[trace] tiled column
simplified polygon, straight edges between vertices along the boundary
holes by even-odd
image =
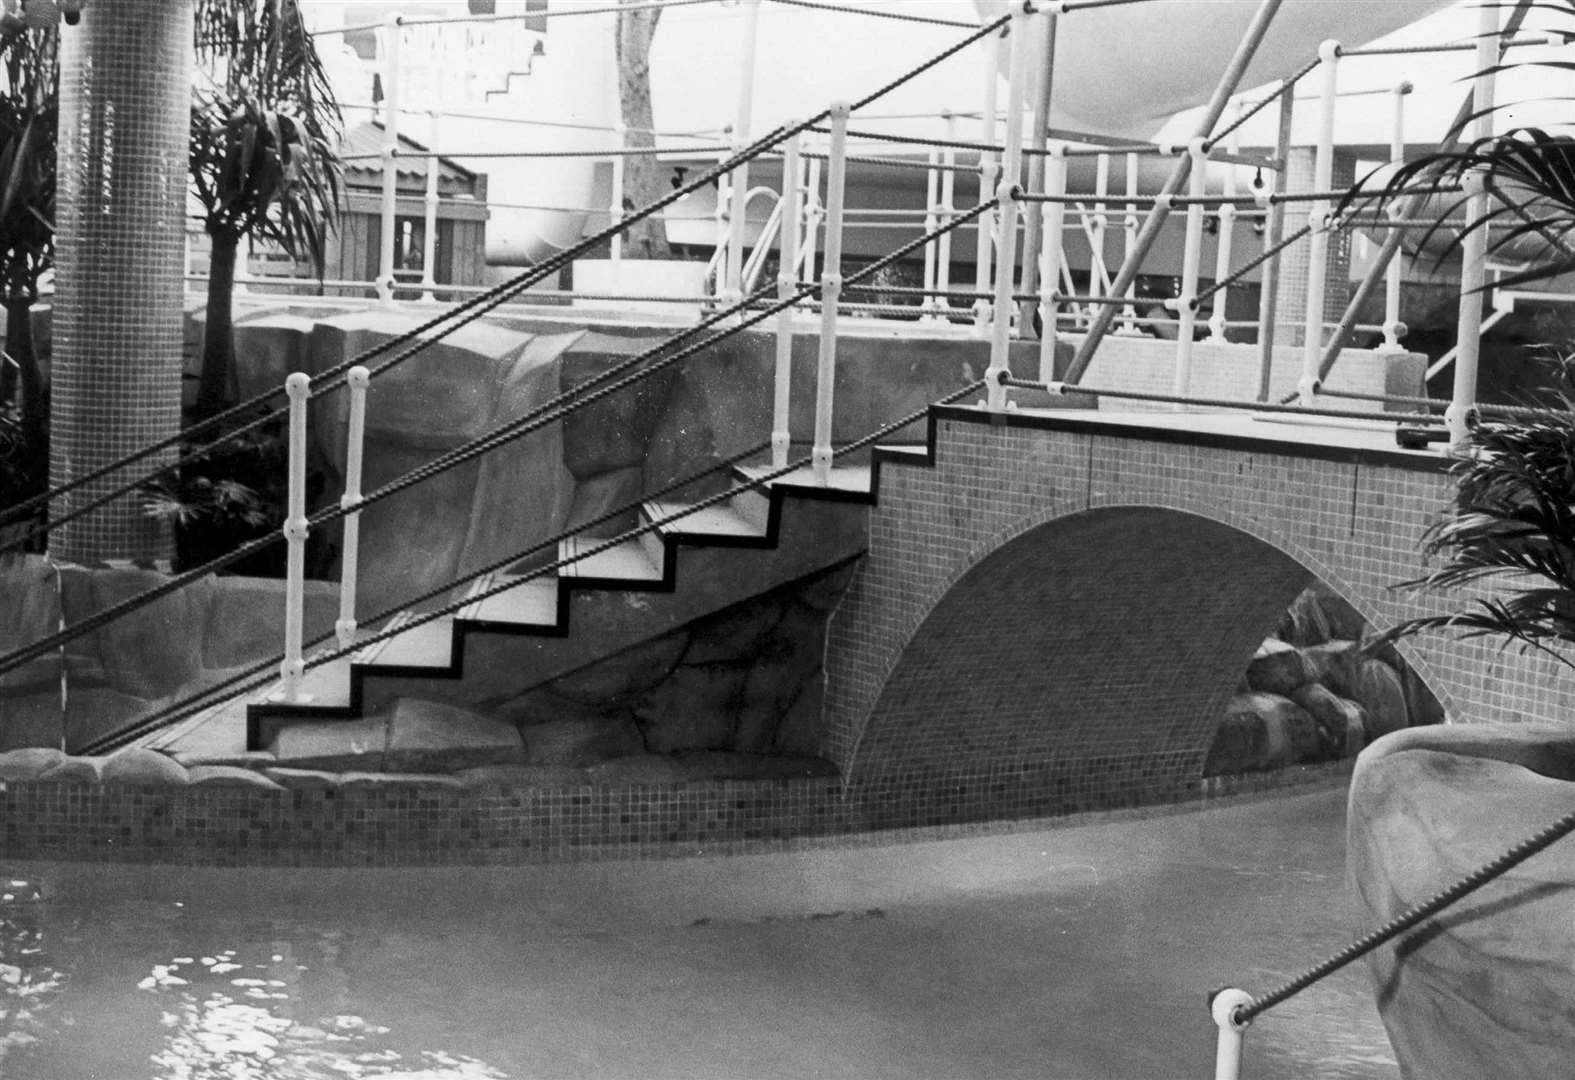
[[[1275,343],[1300,347],[1304,342],[1308,285],[1309,250],[1305,239],[1280,254]],[[1324,319],[1326,324],[1338,322],[1343,315],[1350,296],[1350,236],[1348,232],[1337,232],[1330,236],[1327,248],[1327,270],[1325,290]],[[1315,150],[1311,147],[1292,147],[1287,166],[1287,192],[1305,192],[1313,189]],[[1341,191],[1355,182],[1356,157],[1348,153],[1338,151],[1334,154],[1332,187]],[[1309,204],[1298,202],[1286,206],[1286,232],[1290,233],[1306,224]]]
[[[57,288],[54,303],[50,479],[53,486],[179,431],[180,419],[184,220],[193,47],[192,0],[88,3],[78,27],[62,27],[57,212]],[[130,495],[57,530],[50,538],[50,554],[67,561],[169,559],[172,537],[143,514],[140,498]],[[51,513],[57,515],[131,478],[130,470],[113,474],[55,502]],[[132,466],[141,473],[172,458],[167,453]]]

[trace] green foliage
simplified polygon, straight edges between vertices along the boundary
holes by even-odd
[[[54,242],[56,133],[58,126],[58,74],[57,35],[53,29],[18,32],[0,41],[0,185],[0,286],[6,294],[37,298],[39,277],[53,266]]]

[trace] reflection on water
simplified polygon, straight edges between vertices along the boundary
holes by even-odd
[[[1228,981],[1262,993],[1350,940],[1343,888],[1343,794],[1331,793],[1239,808],[948,842],[718,859],[431,871],[280,871],[19,863],[1,868],[0,947],[0,1080],[764,1080],[1027,1080],[1165,1080],[1210,1074],[1215,1034],[1204,1004],[1206,991]],[[1364,972],[1353,966],[1259,1019],[1248,1036],[1245,1076],[1388,1080],[1398,1077]]]

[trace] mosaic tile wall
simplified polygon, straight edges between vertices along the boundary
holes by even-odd
[[[961,408],[938,410],[934,467],[883,463],[868,556],[829,628],[827,661],[827,755],[843,767],[853,789],[898,774],[927,773],[969,793],[995,783],[1019,802],[1053,801],[1058,790],[1085,808],[1171,795],[1191,784],[1213,733],[1214,701],[1230,693],[1246,664],[1221,659],[1214,688],[1195,684],[1200,657],[1169,641],[1179,634],[1221,642],[1223,655],[1238,647],[1226,616],[1232,604],[1261,641],[1267,597],[1303,571],[1320,577],[1377,626],[1451,606],[1441,597],[1389,588],[1426,570],[1417,541],[1448,500],[1450,484],[1441,458],[1384,451],[1287,451],[1254,441],[1215,436],[1212,445],[1160,441],[1054,413],[996,416]],[[1456,720],[1568,722],[1575,713],[1575,691],[1553,660],[1500,649],[1496,643],[1426,635],[1400,645],[1406,659]],[[1108,536],[1096,528],[1102,509],[1111,521],[1145,525],[1142,534]],[[1053,625],[1062,604],[1077,610],[1078,630]],[[1180,511],[1151,518],[1112,507]],[[1048,716],[1061,730],[1038,730]]]
[[[1299,348],[1304,339],[1310,260],[1309,244],[1304,240],[1287,248],[1280,258],[1275,318],[1277,343]],[[1326,251],[1326,276],[1324,318],[1326,322],[1337,322],[1343,315],[1351,294],[1350,269],[1351,240],[1349,233],[1330,236]],[[1287,165],[1286,191],[1314,191],[1315,153],[1312,147],[1292,147]],[[1333,163],[1332,190],[1344,190],[1355,183],[1356,161],[1350,154],[1336,153]],[[1288,203],[1285,212],[1285,235],[1307,224],[1308,203]]]
[[[184,229],[192,55],[192,0],[138,0],[89,4],[79,25],[62,32],[57,225],[57,289],[54,304],[50,483],[55,485],[178,432],[183,308]],[[170,536],[143,514],[139,500],[123,498],[54,532],[50,553],[68,561],[166,559],[172,554]],[[52,507],[56,515],[123,483],[130,475],[117,472],[66,497]],[[168,455],[135,466],[143,470],[169,459]]]

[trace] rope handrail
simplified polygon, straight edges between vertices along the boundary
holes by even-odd
[[[1245,1027],[1252,1019],[1403,933],[1575,831],[1575,811],[1571,811],[1429,899],[1412,907],[1382,926],[1267,994],[1256,996],[1231,1011],[1231,1021],[1238,1027]]]
[[[818,286],[801,285],[792,296],[778,300],[763,310],[743,316],[742,312],[776,286],[767,285],[681,334],[604,372],[526,415],[406,473],[364,496],[354,507],[333,506],[323,508],[307,520],[308,527],[320,527],[538,430],[786,309],[813,293]],[[76,625],[0,656],[0,675],[182,588],[282,539],[277,532],[243,544],[235,550],[101,611]],[[962,226],[994,205],[994,199],[963,213],[953,221],[919,237],[848,276],[847,281],[856,282],[870,276],[941,235]],[[737,325],[664,356],[659,356],[677,341],[734,314],[742,315]],[[608,381],[651,358],[652,362],[643,369],[616,382]],[[385,362],[384,368],[400,361],[398,357]]]
[[[1444,410],[1452,404],[1450,400],[1427,397],[1362,393],[1354,391],[1334,390],[1320,387],[1316,391],[1317,396],[1384,402]],[[1546,417],[1569,417],[1569,410],[1477,402],[1472,407],[1479,413],[1531,419]]]
[[[1319,57],[1315,57],[1282,81],[1279,87],[1245,110],[1229,124],[1206,140],[1203,144],[1205,151],[1211,150],[1263,109],[1292,90],[1299,81],[1319,66],[1322,61]]]
[[[1219,408],[1241,409],[1245,411],[1392,422],[1407,421],[1422,423],[1439,423],[1439,418],[1431,414],[1386,412],[1382,413],[1269,404],[1264,402],[1100,388],[1055,381],[1050,382],[1020,379],[1003,372],[1000,382],[1009,387],[1044,390],[1059,396],[1074,396],[1081,395]]]

